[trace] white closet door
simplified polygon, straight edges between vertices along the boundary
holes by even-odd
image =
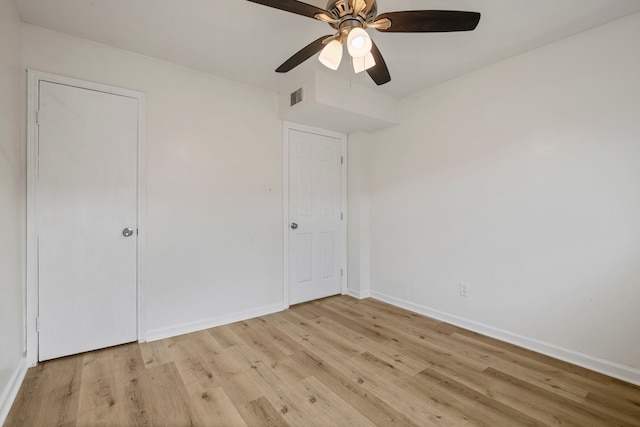
[[[341,157],[342,139],[291,129],[289,138],[290,156],[289,209],[290,227],[289,238],[290,250],[290,304],[294,304],[325,297],[341,293],[341,225],[342,183]]]
[[[39,85],[38,170],[37,195],[39,312],[39,360],[46,360],[137,340],[137,290],[136,285],[137,205],[138,99],[66,85],[41,81]]]

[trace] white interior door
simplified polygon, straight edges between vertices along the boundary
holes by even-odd
[[[137,340],[137,171],[139,99],[40,80],[38,92],[38,175],[37,182],[38,272],[39,360],[46,360]],[[128,236],[124,229],[132,229],[132,235]]]
[[[289,218],[290,222],[289,239],[289,278],[290,304],[294,304],[325,297],[341,293],[342,287],[341,269],[342,249],[341,217],[342,207],[342,139],[306,131],[289,129]]]

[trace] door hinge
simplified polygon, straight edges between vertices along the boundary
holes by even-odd
[[[344,275],[344,272],[342,268],[341,267],[340,274],[341,272],[341,277],[345,276]]]
[[[342,220],[344,219],[344,215],[343,212],[341,212],[340,217],[341,221]]]
[[[36,317],[36,332],[40,332],[40,317]]]
[[[345,157],[341,156],[341,164],[344,164],[344,158]]]
[[[40,123],[41,116],[40,111],[41,110],[37,110],[36,112],[35,119],[37,125],[41,124]]]

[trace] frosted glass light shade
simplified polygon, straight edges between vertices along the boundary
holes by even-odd
[[[375,59],[374,58],[370,51],[366,56],[359,58],[352,58],[353,66],[355,73],[359,73],[368,69],[376,65]]]
[[[347,40],[347,45],[349,53],[353,58],[360,58],[366,56],[371,50],[372,46],[372,42],[370,37],[366,31],[363,28],[357,27],[351,30],[348,35]]]
[[[342,45],[338,40],[333,40],[325,46],[321,53],[319,57],[319,61],[328,68],[333,70],[337,70],[341,62],[343,51]]]

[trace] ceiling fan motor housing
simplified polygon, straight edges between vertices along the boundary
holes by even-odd
[[[326,9],[336,20],[341,20],[345,18],[353,18],[353,0],[329,0]],[[372,22],[377,15],[377,2],[374,2],[371,8],[367,14],[361,13],[358,17],[364,22]],[[338,28],[338,25],[331,25],[335,28]]]

